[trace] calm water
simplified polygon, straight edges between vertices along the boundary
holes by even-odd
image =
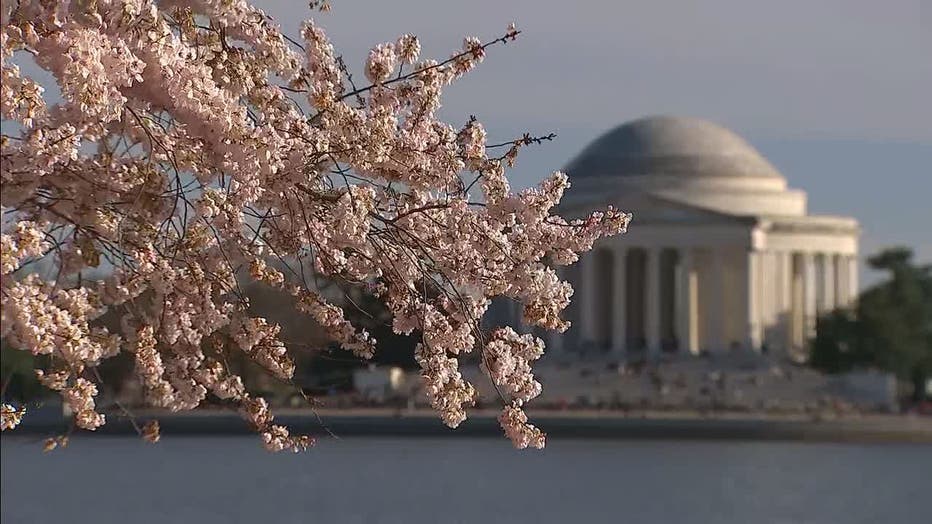
[[[544,452],[515,452],[504,440],[474,438],[418,439],[351,438],[321,442],[312,452],[301,455],[269,455],[250,437],[166,438],[155,447],[125,436],[76,439],[65,451],[42,455],[38,443],[23,437],[2,437],[2,523],[86,522],[105,523],[370,523],[502,522],[569,523],[608,522],[639,523],[840,523],[932,523],[932,445],[849,445],[755,442],[652,442],[568,440],[551,442]]]

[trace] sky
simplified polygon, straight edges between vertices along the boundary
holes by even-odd
[[[502,35],[512,21],[523,31],[517,41],[490,49],[480,67],[446,90],[441,116],[453,124],[463,124],[471,114],[481,119],[494,143],[529,133],[535,135],[558,134],[555,141],[525,149],[509,176],[515,188],[531,185],[565,164],[588,143],[608,129],[641,116],[664,114],[705,118],[731,129],[749,141],[783,173],[791,187],[808,191],[810,213],[854,216],[862,223],[861,259],[888,245],[912,246],[921,262],[932,262],[932,0],[704,0],[581,0],[558,2],[547,0],[331,0],[331,13],[312,12],[300,0],[252,0],[279,23],[286,34],[298,38],[300,22],[314,16],[358,78],[369,48],[408,32],[420,37],[423,57],[444,59],[461,46],[463,36],[474,35],[485,41]],[[862,266],[862,284],[869,285],[880,277]],[[40,73],[37,79],[47,86],[51,77]]]
[[[469,115],[477,115],[493,139],[508,139],[526,131],[536,134],[557,133],[557,141],[524,151],[510,177],[516,186],[530,185],[566,163],[590,141],[609,128],[643,115],[668,114],[706,118],[732,129],[758,148],[786,177],[792,187],[807,190],[811,213],[850,215],[862,221],[862,255],[890,245],[911,245],[921,261],[932,262],[932,15],[932,0],[785,0],[774,2],[741,0],[611,1],[476,0],[462,1],[393,0],[388,2],[333,0],[331,13],[310,13],[304,1],[259,0],[254,3],[275,18],[289,35],[297,35],[300,22],[311,16],[327,31],[337,50],[358,72],[370,47],[408,32],[419,36],[425,57],[446,58],[468,34],[487,40],[500,35],[511,21],[523,31],[516,42],[490,50],[483,65],[447,91],[442,114],[450,123],[463,123]],[[864,270],[861,279],[867,285],[880,276]]]

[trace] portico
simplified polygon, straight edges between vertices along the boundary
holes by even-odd
[[[580,265],[587,278],[595,284],[580,289],[594,289],[591,293],[580,292],[578,299],[582,305],[578,343],[592,349],[622,353],[640,351],[650,354],[679,351],[694,353],[734,348],[803,350],[807,339],[812,336],[817,314],[852,303],[852,286],[845,284],[855,279],[856,258],[853,254],[753,249],[738,249],[733,246],[710,247],[640,246],[620,245],[600,248],[586,255],[587,262]],[[807,299],[807,289],[817,300]]]

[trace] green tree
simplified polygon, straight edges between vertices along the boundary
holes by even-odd
[[[885,250],[867,260],[871,268],[888,272],[888,279],[864,291],[853,310],[837,310],[819,319],[810,362],[814,367],[830,373],[841,372],[856,368],[873,367],[893,372],[901,379],[913,383],[916,400],[924,396],[924,384],[932,375],[932,267],[916,265],[913,261],[913,252],[907,248],[898,247]]]

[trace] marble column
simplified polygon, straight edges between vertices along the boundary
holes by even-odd
[[[769,343],[766,327],[773,325],[775,319],[774,308],[775,301],[774,290],[776,281],[775,276],[776,271],[774,253],[767,251],[761,251],[758,255],[759,259],[758,274],[759,298],[760,309],[759,312],[759,318],[761,329],[761,347]]]
[[[581,329],[580,344],[582,349],[593,343],[596,337],[596,321],[597,295],[596,291],[597,283],[595,251],[590,251],[583,254],[580,259],[580,278],[581,282],[580,297],[580,325]]]
[[[825,253],[818,257],[819,267],[818,297],[819,297],[817,308],[819,315],[825,314],[831,311],[835,308],[835,293],[834,254]]]
[[[801,342],[804,348],[815,334],[817,314],[817,286],[818,282],[816,269],[815,256],[811,253],[802,253],[801,255],[803,274],[803,288],[804,292],[803,299],[803,339]]]
[[[679,263],[677,295],[677,335],[680,345],[679,350],[695,354],[699,353],[698,326],[698,277],[695,267],[693,250],[689,248],[679,249]]]
[[[626,328],[627,298],[627,249],[623,247],[617,247],[613,254],[613,288],[612,292],[613,300],[612,323],[612,350],[619,354],[624,354],[627,348],[627,332]]]
[[[833,277],[834,303],[837,308],[842,308],[846,306],[847,302],[847,266],[844,262],[844,255],[835,255],[833,258]]]
[[[709,331],[709,342],[711,351],[720,351],[725,349],[724,316],[724,291],[724,257],[719,248],[713,248],[711,254],[711,276],[709,300],[705,302],[709,309],[704,312],[708,320],[706,326]]]
[[[749,349],[760,350],[762,339],[761,309],[761,252],[751,250],[746,253],[746,266],[745,297],[746,305],[745,310],[747,314],[745,344]]]
[[[848,299],[846,305],[853,306],[857,300],[859,291],[858,268],[858,259],[856,255],[845,257],[845,262],[847,265],[847,272],[848,285],[847,283]]]
[[[646,288],[644,309],[645,317],[645,335],[648,354],[656,355],[660,353],[660,280],[661,275],[660,268],[660,248],[650,247],[645,249],[646,256],[645,263]]]
[[[793,277],[793,265],[792,252],[775,252],[777,269],[776,274],[776,312],[780,335],[776,339],[784,349],[792,347],[793,343],[793,288],[794,284]]]

